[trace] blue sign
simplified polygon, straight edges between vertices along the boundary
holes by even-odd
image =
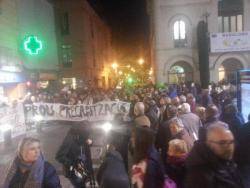
[[[18,73],[10,72],[0,71],[0,84],[9,83],[18,83],[25,82],[25,76],[20,73]]]

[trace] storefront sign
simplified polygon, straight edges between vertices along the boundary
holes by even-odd
[[[0,84],[3,83],[18,83],[23,82],[25,81],[25,77],[20,73],[16,73],[10,72],[0,71]]]
[[[214,53],[230,52],[245,51],[250,51],[250,32],[239,32],[235,33],[214,33],[210,34],[210,40],[211,52]]]

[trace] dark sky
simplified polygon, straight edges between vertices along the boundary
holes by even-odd
[[[146,0],[88,0],[96,6],[100,14],[106,21],[110,26],[112,31],[113,37],[113,41],[114,47],[120,51],[125,55],[129,54],[135,56],[140,56],[141,51],[147,46],[148,31],[149,31],[148,24],[148,16],[146,10]]]

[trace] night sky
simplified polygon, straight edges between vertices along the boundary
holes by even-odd
[[[98,11],[100,16],[107,22],[110,27],[112,31],[113,37],[113,45],[119,54],[126,55],[130,55],[136,57],[143,55],[144,50],[147,46],[149,27],[148,16],[146,10],[146,0],[89,0],[96,8]]]

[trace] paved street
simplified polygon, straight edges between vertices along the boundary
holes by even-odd
[[[66,135],[66,134],[70,127],[70,125],[63,125],[55,124],[46,128],[40,133],[35,132],[37,131],[33,131],[27,134],[27,135],[35,137],[40,139],[42,144],[42,148],[44,155],[46,159],[47,160],[54,165],[57,170],[63,185],[65,185],[62,187],[70,187],[67,185],[67,181],[62,175],[62,170],[61,166],[55,159],[55,155],[63,140]],[[7,170],[10,163],[13,159],[15,155],[17,147],[19,142],[23,136],[16,138],[13,141],[12,145],[8,145],[6,146],[2,142],[0,145],[0,157],[1,155],[0,162],[0,185],[2,185]],[[100,145],[103,141],[100,135],[93,134],[92,136],[94,141],[93,146],[91,149],[92,151],[92,156],[94,163],[94,167],[97,168],[99,164],[100,160],[95,158],[98,158],[100,150],[100,147],[96,147],[96,145]]]

